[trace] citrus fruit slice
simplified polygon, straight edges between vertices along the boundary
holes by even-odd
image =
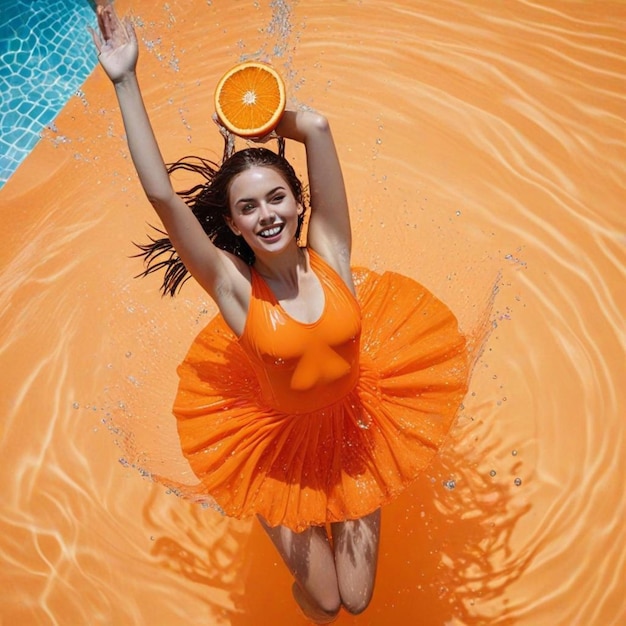
[[[233,133],[242,137],[261,137],[266,135],[276,127],[284,111],[286,103],[285,87],[281,76],[268,64],[257,62],[245,62],[230,69],[220,80],[215,91],[215,109],[220,122]]]

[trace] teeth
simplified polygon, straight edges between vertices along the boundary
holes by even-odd
[[[260,234],[260,236],[265,237],[271,237],[276,235],[280,232],[281,228],[277,226],[263,231]]]

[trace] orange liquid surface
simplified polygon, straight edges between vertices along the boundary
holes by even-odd
[[[165,160],[192,154],[219,159],[223,142],[211,121],[213,88],[227,68],[248,57],[272,62],[286,79],[290,104],[317,107],[330,118],[344,168],[355,235],[354,262],[377,270],[390,269],[417,278],[451,306],[469,333],[479,328],[490,300],[491,332],[475,370],[465,407],[443,452],[406,494],[384,510],[379,569],[374,600],[362,616],[341,615],[336,624],[389,625],[614,625],[625,623],[625,360],[626,5],[620,2],[413,2],[409,1],[239,2],[132,2],[140,44],[140,81]],[[189,471],[179,457],[170,409],[177,382],[174,370],[195,334],[216,310],[207,296],[190,282],[176,300],[160,299],[158,278],[132,279],[141,269],[131,242],[143,240],[147,222],[157,223],[135,177],[112,87],[98,67],[18,170],[0,192],[0,258],[3,504],[0,516],[0,617],[6,625],[305,625],[290,595],[291,578],[256,522],[231,520],[175,497],[128,465],[141,466],[142,450],[156,444],[169,451],[177,472]],[[288,146],[287,154],[299,171],[305,170],[302,150]],[[118,0],[117,9],[123,15],[132,3]]]

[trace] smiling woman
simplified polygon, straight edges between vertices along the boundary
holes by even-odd
[[[490,337],[475,369],[463,411],[436,457],[405,493],[384,508],[376,590],[364,616],[340,615],[336,624],[454,626],[623,625],[626,605],[623,593],[626,499],[619,477],[626,475],[623,311],[626,150],[623,128],[626,75],[626,5],[622,1],[506,3],[476,0],[449,3],[405,0],[303,2],[242,0],[235,2],[114,0],[121,13],[132,9],[142,52],[140,75],[147,106],[167,162],[190,153],[220,162],[223,141],[211,122],[211,95],[220,76],[238,61],[269,58],[287,80],[291,105],[323,106],[333,126],[349,195],[355,264],[400,270],[427,285],[454,310],[469,337],[480,324],[485,296],[494,298]],[[196,336],[218,309],[193,280],[176,299],[160,297],[156,275],[134,281],[141,263],[129,257],[155,215],[135,176],[110,81],[98,68],[0,190],[0,444],[3,499],[0,518],[0,613],[7,624],[305,626],[289,593],[293,581],[261,524],[224,516],[216,505],[196,506],[151,479],[159,473],[190,487],[199,482],[183,455],[171,405],[177,393],[176,369]],[[75,47],[54,36],[64,28],[52,11],[48,60],[72,55],[74,63],[97,63],[80,26],[74,30]],[[228,393],[246,385],[223,374],[237,356],[230,340],[225,361],[203,364],[204,373],[218,372]],[[393,339],[361,330],[393,358],[411,338],[401,333]],[[201,170],[173,172],[177,189],[207,182]],[[2,23],[13,7],[45,11],[53,1],[1,3]],[[286,155],[296,171],[305,172],[304,152],[290,141]],[[0,49],[23,50],[23,31]],[[19,66],[3,83],[3,91],[22,79]],[[216,393],[216,408],[237,409]],[[275,376],[289,368],[275,356]],[[296,447],[313,445],[311,432]]]
[[[242,172],[231,182],[229,193],[230,203],[230,215],[227,222],[235,234],[242,237],[248,244],[257,259],[262,252],[262,247],[257,254],[254,249],[258,246],[259,237],[265,245],[296,238],[304,208],[288,185],[283,176],[273,169],[257,166]],[[250,197],[250,190],[254,190],[254,196]]]
[[[298,238],[302,228],[304,208],[307,203],[302,184],[291,165],[282,157],[284,143],[278,154],[266,149],[242,150],[223,161],[221,165],[195,157],[184,158],[168,167],[169,175],[182,171],[191,172],[210,184],[194,185],[190,190],[178,192],[189,207],[206,234],[216,247],[231,253],[250,265],[255,262],[255,254],[245,238],[239,236],[231,227],[232,221],[230,193],[232,181],[252,168],[262,168],[278,174],[281,178],[281,185],[290,191],[299,208],[298,226],[295,233]],[[173,247],[169,237],[163,237],[139,246],[147,266],[143,276],[156,271],[165,271],[161,292],[174,296],[190,275],[186,267]]]
[[[249,148],[226,158],[222,164],[203,173],[207,182],[181,195],[175,193],[148,118],[136,74],[138,42],[130,21],[121,22],[109,4],[98,12],[100,32],[93,35],[100,63],[114,86],[124,122],[128,144],[141,185],[168,233],[165,239],[143,247],[148,263],[147,274],[163,265],[158,258],[167,248],[178,278],[182,264],[214,300],[220,313],[197,337],[179,370],[180,384],[174,407],[182,449],[200,483],[192,489],[175,486],[182,495],[216,503],[223,512],[238,519],[257,516],[295,579],[293,596],[307,617],[319,624],[333,620],[342,608],[355,615],[366,609],[372,596],[377,565],[381,506],[395,499],[431,461],[450,428],[466,391],[471,367],[469,346],[450,310],[422,286],[398,274],[353,270],[350,264],[351,228],[344,179],[327,118],[309,110],[287,111],[280,115],[275,134],[305,146],[311,205],[306,241],[301,247],[297,239],[304,208],[301,187],[285,157],[262,148]],[[234,245],[219,244],[213,230],[235,236]],[[226,153],[230,140],[227,129],[222,129]],[[156,479],[171,485],[166,473]],[[166,274],[164,290],[171,284]]]

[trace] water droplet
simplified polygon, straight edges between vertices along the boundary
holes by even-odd
[[[518,477],[519,478],[515,478],[514,483],[516,486],[520,486],[522,483],[522,479]]]
[[[75,409],[79,409],[80,407],[79,403],[78,402],[74,402],[72,405],[73,408]]]
[[[449,480],[443,482],[443,486],[447,489],[449,490],[453,490],[456,486],[456,481],[453,479],[447,479]]]
[[[489,474],[491,477],[495,477],[496,475],[496,471],[492,469],[489,473]]]
[[[511,454],[513,455],[511,456],[517,456],[518,453],[516,449],[514,449]]]

